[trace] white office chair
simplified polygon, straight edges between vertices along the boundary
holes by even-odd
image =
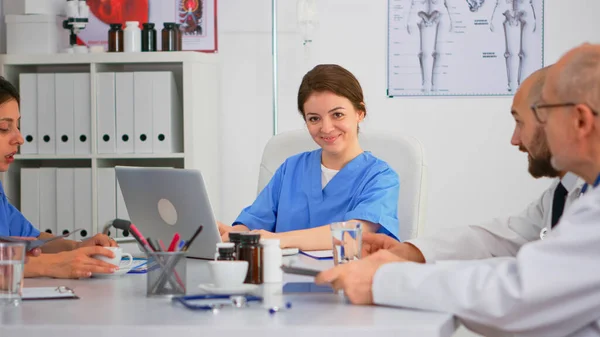
[[[414,238],[420,233],[422,234],[425,220],[426,194],[426,179],[427,169],[422,145],[416,138],[389,134],[359,132],[359,141],[364,151],[370,151],[377,157],[387,162],[397,173],[400,179],[400,188],[398,208],[399,234],[402,241]],[[258,186],[258,194],[264,188],[280,165],[289,157],[298,153],[316,149],[319,147],[310,136],[307,130],[295,130],[288,132],[280,133],[269,140],[264,149],[260,168]]]

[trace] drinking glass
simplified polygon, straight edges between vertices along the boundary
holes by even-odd
[[[330,224],[332,238],[334,261],[335,265],[341,264],[360,259],[362,246],[362,226],[360,222],[338,222]]]

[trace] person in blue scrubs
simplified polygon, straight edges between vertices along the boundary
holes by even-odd
[[[35,252],[29,257],[25,267],[25,277],[46,276],[60,278],[75,278],[91,276],[92,272],[105,273],[111,273],[115,271],[115,266],[91,257],[95,255],[103,255],[112,258],[113,253],[101,246],[116,246],[116,242],[104,235],[99,234],[83,242],[59,239],[42,246],[41,253]],[[19,129],[20,114],[19,109],[20,99],[19,94],[15,87],[4,78],[0,76],[0,172],[7,172],[19,147],[24,141]],[[53,236],[47,233],[40,233],[8,200],[1,183],[0,184],[0,236],[7,236],[31,238],[48,238]]]
[[[230,231],[258,231],[262,238],[280,238],[282,248],[295,247],[305,250],[331,249],[331,236],[328,224],[343,221],[356,221],[362,223],[364,231],[384,233],[397,239],[399,229],[397,210],[399,191],[399,179],[397,174],[388,164],[362,149],[359,142],[359,125],[367,115],[361,86],[352,73],[338,65],[318,65],[304,76],[298,95],[298,109],[306,124],[308,131],[320,149],[295,155],[287,159],[278,169],[268,184],[257,197],[253,204],[243,210],[231,227],[219,224],[222,239],[227,240]]]

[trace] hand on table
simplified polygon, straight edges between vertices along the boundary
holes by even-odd
[[[316,277],[315,282],[318,284],[330,284],[336,290],[343,289],[344,293],[353,304],[373,304],[372,284],[374,276],[379,267],[387,263],[396,262],[403,262],[407,261],[386,250],[379,250],[379,251],[363,259],[343,264],[322,272]]]
[[[54,254],[44,254],[40,256],[39,263],[43,264],[43,276],[47,276],[57,278],[86,278],[91,277],[92,273],[112,273],[119,268],[116,266],[92,257],[95,255],[101,255],[110,258],[114,257],[113,252],[100,246],[89,246],[80,248],[70,251],[66,251]]]

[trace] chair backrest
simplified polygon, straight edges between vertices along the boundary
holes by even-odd
[[[375,156],[387,162],[397,173],[400,179],[400,188],[398,208],[399,229],[400,239],[404,241],[416,237],[419,233],[423,233],[425,218],[427,179],[427,168],[422,145],[416,138],[389,134],[360,132],[359,137],[363,150],[372,152]],[[258,186],[258,194],[264,188],[280,165],[289,157],[298,153],[316,149],[319,147],[310,136],[306,130],[296,130],[278,134],[270,139],[264,149],[260,168]]]

